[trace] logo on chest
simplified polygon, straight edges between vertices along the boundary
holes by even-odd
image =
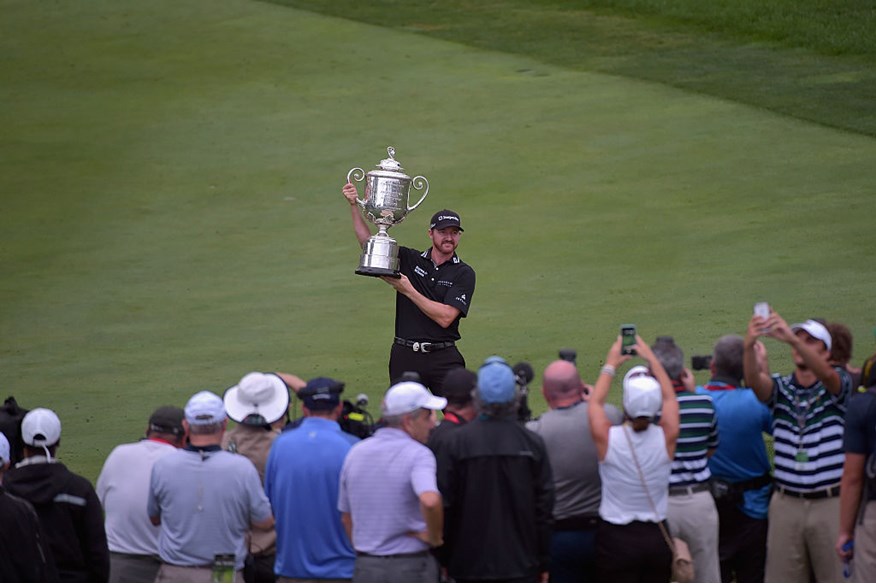
[[[424,277],[427,275],[426,271],[422,268],[418,266],[414,266],[414,272],[418,275],[422,277]]]

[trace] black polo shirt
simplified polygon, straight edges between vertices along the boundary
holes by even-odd
[[[475,272],[470,266],[461,261],[455,253],[452,258],[439,266],[434,265],[431,258],[431,247],[424,252],[401,246],[399,247],[400,272],[408,277],[415,289],[427,298],[460,309],[460,316],[445,329],[426,315],[410,300],[402,294],[397,294],[396,305],[395,336],[405,339],[417,341],[454,341],[460,339],[459,328],[459,319],[466,316],[472,299],[475,287]]]

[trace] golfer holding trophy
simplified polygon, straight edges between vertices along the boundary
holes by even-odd
[[[463,230],[459,215],[452,210],[441,210],[433,215],[427,232],[432,246],[422,251],[398,245],[386,232],[422,203],[428,194],[429,185],[424,176],[409,178],[395,158],[395,149],[388,147],[388,158],[381,160],[376,169],[366,173],[360,168],[350,169],[342,192],[350,206],[354,231],[362,250],[357,274],[381,278],[396,290],[395,338],[390,352],[389,379],[392,384],[406,372],[417,372],[422,383],[438,396],[443,395],[443,380],[448,370],[465,366],[465,361],[455,344],[460,339],[459,320],[467,315],[475,287],[475,271],[455,254]],[[410,205],[410,187],[424,192],[415,205]],[[365,180],[365,197],[361,200],[355,183]],[[378,233],[372,235],[366,218],[378,227]]]

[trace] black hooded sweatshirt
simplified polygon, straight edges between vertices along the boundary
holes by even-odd
[[[35,462],[11,469],[4,475],[4,485],[8,492],[29,501],[35,509],[50,547],[60,581],[65,582],[107,582],[109,578],[109,558],[102,507],[94,489],[88,480],[71,472],[60,462]]]

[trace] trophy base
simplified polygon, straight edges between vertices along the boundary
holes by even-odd
[[[360,259],[360,264],[355,274],[374,277],[387,276],[400,279],[398,252],[398,245],[394,239],[382,232],[370,237],[365,243]]]
[[[397,279],[401,277],[400,272],[383,268],[369,267],[360,267],[354,272],[358,275],[377,277],[391,277]]]

